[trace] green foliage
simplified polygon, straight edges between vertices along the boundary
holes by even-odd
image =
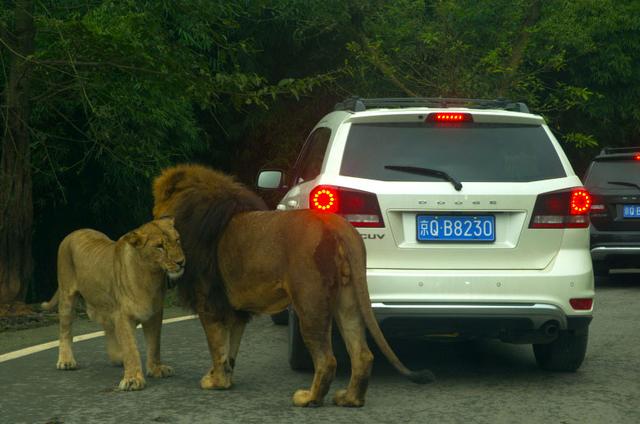
[[[257,72],[251,62],[258,51],[253,40],[246,38],[241,30],[240,20],[250,20],[249,11],[240,4],[219,1],[111,1],[82,4],[73,1],[53,2],[42,6],[38,15],[38,50],[34,60],[36,75],[33,130],[34,134],[34,163],[38,184],[47,187],[41,194],[66,198],[68,187],[60,182],[68,173],[82,176],[88,166],[97,167],[104,176],[104,190],[95,189],[93,202],[110,208],[135,198],[139,210],[149,210],[148,181],[163,167],[175,162],[186,161],[211,148],[204,141],[214,144],[227,142],[204,135],[200,116],[204,113],[228,115],[249,105],[266,107],[280,94],[298,97],[330,79],[328,75],[315,75],[308,78],[288,78],[272,84]],[[120,191],[113,194],[113,187],[118,187]],[[129,190],[136,187],[135,196]]]
[[[43,249],[48,261],[62,237],[71,230],[84,226],[99,228],[114,238],[150,218],[150,182],[160,169],[173,163],[202,160],[224,168],[234,154],[232,144],[238,137],[242,124],[233,132],[228,124],[258,105],[264,110],[280,95],[301,96],[332,78],[330,73],[268,81],[256,60],[260,53],[255,39],[246,36],[244,29],[256,11],[239,3],[220,1],[89,1],[39,1],[36,15],[38,48],[33,58],[32,147],[36,224],[36,250]],[[3,10],[0,18],[7,20],[11,17]],[[41,268],[38,277],[50,273]]]
[[[41,0],[36,2],[37,48],[33,57],[31,130],[39,263],[48,263],[61,236],[81,225],[100,228],[115,237],[150,217],[150,180],[165,165],[186,161],[205,162],[240,175],[244,181],[252,181],[256,170],[263,165],[289,168],[311,125],[340,99],[353,94],[376,97],[405,95],[510,98],[528,103],[533,112],[544,115],[573,160],[578,172],[601,145],[640,145],[640,3],[605,0],[394,0],[260,0],[237,2],[218,0]],[[0,83],[5,86],[10,50],[5,43],[0,44]],[[0,7],[0,36],[6,43],[13,10]],[[50,274],[50,268],[41,266],[40,276]]]
[[[564,136],[563,139],[565,142],[570,143],[581,149],[588,148],[593,148],[598,147],[598,143],[593,135],[578,133],[569,133]]]
[[[615,2],[611,0],[542,1],[530,0],[499,0],[480,2],[469,0],[402,0],[394,2],[382,2],[370,0],[350,8],[353,35],[346,45],[350,91],[363,95],[417,95],[421,96],[511,98],[526,102],[534,112],[542,114],[567,145],[592,152],[599,145],[640,144],[640,67],[640,2]]]

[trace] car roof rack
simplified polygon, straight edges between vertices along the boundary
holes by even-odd
[[[512,101],[505,99],[478,99],[456,98],[424,98],[418,97],[396,98],[362,98],[358,96],[353,96],[341,102],[336,104],[334,110],[339,111],[348,111],[359,112],[374,108],[394,108],[417,107],[430,107],[439,108],[460,107],[478,109],[499,109],[518,112],[529,113],[529,109],[525,103]]]
[[[600,161],[605,161],[626,160],[639,157],[640,153],[640,146],[631,146],[627,147],[607,147],[603,148],[600,152],[593,160]]]
[[[628,153],[633,153],[635,154],[640,153],[640,146],[635,146],[637,147],[606,147],[602,149],[599,155],[621,154]]]

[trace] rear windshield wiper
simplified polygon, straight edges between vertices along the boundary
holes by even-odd
[[[456,191],[460,191],[462,188],[462,184],[458,181],[445,172],[443,171],[427,168],[418,167],[410,166],[402,166],[388,165],[383,167],[386,169],[409,173],[420,175],[435,177],[443,179],[452,183]]]
[[[636,188],[640,190],[640,185],[633,183],[617,181],[609,181],[608,184],[616,185],[620,185],[625,186],[632,187]]]

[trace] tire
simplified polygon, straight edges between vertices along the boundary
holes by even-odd
[[[557,339],[550,343],[546,344],[533,344],[534,356],[539,367],[549,371],[574,372],[580,367],[585,357],[588,341],[588,329],[577,331],[560,331]]]
[[[312,359],[307,349],[300,332],[300,327],[298,318],[292,308],[289,308],[288,315],[288,334],[289,338],[288,345],[288,358],[291,369],[298,371],[308,371],[314,369]]]
[[[289,320],[289,314],[288,309],[286,309],[278,313],[271,315],[271,319],[274,324],[277,325],[283,326],[288,324]]]

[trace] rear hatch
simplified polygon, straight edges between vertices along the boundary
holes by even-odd
[[[529,229],[531,217],[539,194],[579,185],[577,177],[568,177],[557,150],[540,120],[514,119],[515,124],[503,115],[492,116],[484,112],[473,116],[473,122],[451,123],[425,122],[425,116],[418,114],[401,122],[379,122],[354,120],[349,131],[340,168],[343,183],[351,187],[376,193],[385,224],[385,228],[359,229],[367,245],[368,267],[403,269],[543,269],[549,264],[560,249],[564,231],[555,229]],[[435,171],[443,171],[447,176],[428,175]]]
[[[599,231],[640,231],[640,160],[636,159],[632,154],[625,157],[614,158],[609,160],[599,160],[593,163],[588,172],[585,181],[585,185],[594,196],[591,216],[592,225]]]

